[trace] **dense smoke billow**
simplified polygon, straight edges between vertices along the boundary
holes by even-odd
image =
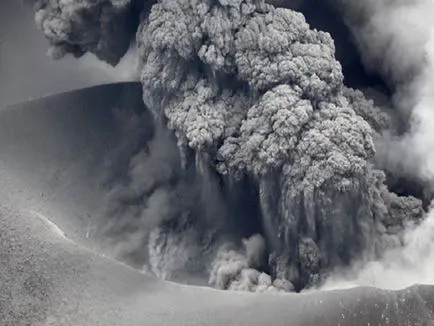
[[[311,17],[313,1],[215,0],[163,0],[153,1],[107,0],[92,1],[34,0],[36,22],[51,44],[51,55],[57,59],[69,53],[80,56],[88,52],[115,66],[133,44],[137,47],[144,102],[156,120],[152,138],[141,149],[128,151],[127,174],[123,183],[114,185],[108,197],[108,211],[102,214],[114,217],[102,233],[109,236],[121,258],[142,262],[150,272],[169,280],[206,269],[210,285],[223,289],[258,291],[291,291],[321,284],[330,271],[347,266],[355,260],[370,260],[389,252],[406,241],[404,229],[409,222],[420,223],[431,199],[433,140],[430,127],[433,120],[431,111],[434,39],[429,16],[434,6],[431,0],[397,1],[327,1],[330,20],[337,14],[350,31],[345,41],[356,45],[368,73],[382,76],[384,89],[375,85],[358,90],[344,82],[345,52],[329,33],[312,28],[306,19]],[[141,137],[140,117],[133,118],[132,133]],[[319,23],[312,17],[312,25]]]
[[[107,83],[137,80],[137,55],[133,45],[116,67],[99,60],[93,55],[89,53],[77,60],[72,57],[55,62],[46,55],[47,45],[44,41],[44,37],[33,22],[33,14],[26,4],[30,0],[1,0],[0,5],[0,103],[1,108],[12,104],[72,90]]]

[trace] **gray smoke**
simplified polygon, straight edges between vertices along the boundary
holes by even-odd
[[[276,245],[271,250],[287,258],[288,279],[296,284],[304,283],[319,271],[303,265],[299,252],[301,238],[313,240],[323,268],[348,261],[355,252],[365,247],[376,234],[379,227],[375,224],[387,218],[390,208],[384,199],[388,191],[379,187],[381,176],[369,162],[375,156],[373,128],[365,121],[374,122],[374,128],[381,130],[387,124],[382,113],[375,114],[362,94],[353,94],[343,86],[343,77],[340,64],[334,57],[334,43],[328,34],[310,29],[302,15],[287,9],[277,9],[260,1],[246,1],[222,3],[161,1],[153,7],[149,17],[142,23],[137,38],[142,60],[141,80],[144,86],[144,100],[157,116],[165,116],[169,128],[175,132],[182,149],[189,147],[199,152],[210,152],[216,158],[218,171],[232,180],[247,173],[258,181],[263,220],[267,227],[267,238]]]
[[[134,52],[134,47],[124,56],[119,64],[115,67],[99,60],[90,53],[77,60],[72,57],[54,62],[46,54],[47,46],[43,36],[33,22],[33,14],[30,7],[24,3],[30,0],[1,0],[0,6],[0,108],[16,103],[76,89],[113,82],[137,80],[137,67],[135,67],[136,56]]]
[[[211,267],[210,283],[218,288],[257,291],[269,289],[298,289],[318,283],[334,267],[348,264],[362,254],[373,258],[390,246],[409,220],[418,221],[424,214],[421,199],[393,193],[386,185],[386,176],[376,150],[376,143],[389,150],[386,134],[397,138],[396,116],[404,117],[389,105],[379,107],[361,92],[345,86],[341,63],[336,58],[336,48],[330,34],[311,28],[302,14],[291,9],[278,8],[259,0],[159,0],[148,10],[143,10],[136,37],[144,102],[154,115],[158,126],[162,121],[175,136],[179,153],[174,150],[170,135],[156,135],[144,152],[134,153],[128,167],[127,181],[112,192],[113,216],[126,216],[108,227],[123,239],[128,229],[127,250],[133,252],[150,250],[149,269],[162,277],[169,278],[188,264],[191,256]],[[54,48],[55,58],[70,52],[77,56],[89,51],[111,64],[116,64],[128,48],[142,5],[132,1],[53,1],[36,1],[36,21]],[[396,49],[414,44],[396,41],[407,35],[394,25],[381,29],[396,18],[394,10],[401,10],[401,4],[380,6],[372,1],[335,1],[354,34],[367,66],[384,74],[397,89],[396,99],[400,99],[427,78],[420,68],[421,53],[403,58]],[[413,124],[409,134],[421,159],[421,171],[426,174],[430,156],[424,156],[420,145],[430,130],[425,124],[429,117],[425,101],[417,102],[421,94],[417,90],[411,98],[416,105],[410,114],[419,124]],[[264,241],[254,237],[235,248],[231,239],[249,237],[258,230],[241,235],[232,225],[247,226],[259,218]],[[233,215],[232,211],[241,205],[240,193],[249,193],[258,207],[249,214]],[[260,272],[262,267],[252,259],[269,255],[266,266],[271,276]],[[420,0],[412,10],[429,9],[427,1]],[[296,1],[291,8],[302,8],[302,1]],[[426,43],[416,38],[417,45]]]
[[[179,160],[176,150],[176,143],[170,140],[170,135],[159,127],[151,139],[146,145],[133,144],[132,148],[123,148],[115,150],[112,155],[108,157],[107,161],[113,163],[112,157],[121,156],[131,157],[131,159],[124,163],[124,167],[128,172],[122,179],[110,184],[110,190],[106,198],[106,203],[101,214],[101,221],[102,225],[98,228],[100,233],[105,234],[108,239],[113,242],[115,256],[124,257],[142,252],[141,255],[146,255],[145,249],[149,238],[149,233],[160,224],[173,218],[182,210],[182,204],[189,200],[183,197],[182,185],[171,186],[170,182],[175,182],[179,173]],[[133,131],[143,126],[139,122],[146,123],[141,119],[134,117],[130,123],[126,123],[126,133],[133,133],[134,137],[141,138],[145,144],[145,137]],[[119,167],[108,174],[108,178],[119,174]],[[139,146],[137,150],[134,145]]]
[[[398,1],[399,0],[363,1],[350,1],[332,0],[344,16],[353,34],[364,61],[366,67],[371,70],[382,74],[394,91],[393,102],[395,110],[407,125],[407,132],[403,135],[386,140],[389,144],[387,156],[388,161],[384,165],[397,166],[401,173],[408,174],[415,178],[432,181],[434,173],[432,166],[433,144],[432,126],[434,121],[432,114],[434,69],[433,71],[434,40],[434,25],[431,15],[434,9],[434,2],[430,0]]]
[[[78,58],[87,52],[93,53],[100,59],[114,65],[118,63],[128,49],[131,41],[130,37],[134,32],[133,1],[129,0],[68,1],[60,0],[34,0],[35,20],[37,25],[44,33],[48,39],[51,46],[49,53],[54,59],[60,59],[70,52]]]
[[[322,284],[322,289],[349,288],[359,286],[374,286],[389,289],[401,289],[416,284],[434,284],[434,278],[432,272],[433,268],[434,244],[433,231],[434,223],[434,218],[432,210],[425,220],[418,225],[410,223],[407,227],[402,240],[402,246],[398,245],[392,246],[382,253],[378,260],[362,260],[356,261],[353,265],[348,268],[337,270]]]
[[[263,265],[263,261],[266,257],[266,247],[265,240],[259,235],[255,235],[247,239],[242,239],[242,250],[237,250],[233,248],[227,243],[218,249],[216,257],[211,266],[209,284],[217,288],[221,289],[239,291],[262,292],[288,292],[293,290],[292,286],[286,279],[275,279],[273,282],[271,276],[263,272],[257,271]]]

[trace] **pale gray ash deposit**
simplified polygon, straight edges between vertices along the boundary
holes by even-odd
[[[397,1],[332,1],[321,4],[330,16],[321,16],[312,1],[214,0],[169,0],[147,1],[119,0],[35,0],[35,21],[52,45],[51,55],[57,59],[68,53],[78,56],[88,52],[115,66],[131,46],[138,49],[140,78],[143,88],[143,101],[155,118],[154,140],[140,146],[140,117],[133,117],[126,134],[138,135],[128,154],[124,182],[114,184],[108,197],[109,209],[101,210],[115,221],[106,225],[103,232],[120,257],[146,267],[151,272],[163,278],[176,279],[183,275],[195,275],[206,269],[210,285],[224,289],[258,291],[291,291],[319,284],[329,271],[363,257],[374,258],[399,241],[404,224],[421,220],[431,199],[432,170],[428,163],[432,153],[428,123],[434,120],[428,112],[430,75],[419,67],[431,67],[431,61],[423,55],[429,35],[419,36],[413,54],[408,30],[392,29],[377,33],[388,21],[396,23],[403,5]],[[419,0],[407,5],[416,18],[432,7],[429,1]],[[409,158],[406,144],[417,144],[411,150],[416,160]],[[404,54],[400,57],[393,45],[403,47]],[[353,52],[358,56],[355,62],[348,58]]]

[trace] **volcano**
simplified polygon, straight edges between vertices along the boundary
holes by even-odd
[[[434,286],[418,285],[399,291],[390,291],[371,288],[356,288],[348,290],[320,291],[298,294],[265,294],[224,291],[199,286],[178,284],[161,280],[127,262],[118,260],[107,249],[104,235],[96,233],[94,227],[103,224],[101,209],[107,202],[107,194],[128,163],[125,158],[150,142],[155,134],[155,126],[151,114],[142,103],[141,85],[137,83],[119,83],[78,90],[10,106],[0,109],[0,320],[2,325],[182,325],[325,325],[432,325],[434,310]],[[126,118],[132,116],[140,120],[141,135],[133,134],[134,128],[129,128],[126,136],[125,125],[131,126]]]

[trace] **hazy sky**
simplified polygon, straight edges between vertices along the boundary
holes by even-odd
[[[134,67],[130,60],[124,62],[121,68],[113,69],[89,56],[79,60],[71,58],[65,58],[59,61],[53,61],[45,55],[48,48],[48,43],[34,25],[31,9],[18,0],[0,0],[0,107],[13,103],[27,100],[45,95],[93,85],[129,79]]]

